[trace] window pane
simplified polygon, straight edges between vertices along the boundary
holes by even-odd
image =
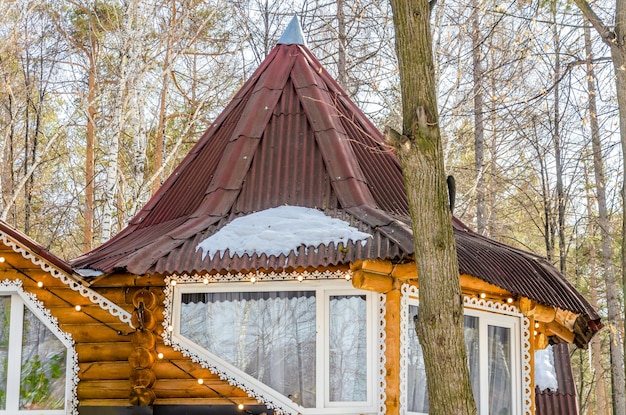
[[[408,411],[413,412],[428,413],[429,408],[425,369],[422,349],[418,338],[415,331],[414,318],[418,312],[418,307],[409,305],[409,323],[407,328],[408,350],[408,370],[407,375],[408,379],[407,383],[408,393],[407,401]]]
[[[464,318],[464,332],[466,351],[467,355],[473,393],[477,407],[480,408],[480,374],[479,365],[480,361],[479,344],[479,317],[471,316],[466,315]]]
[[[512,396],[511,361],[511,334],[509,328],[493,326],[488,326],[488,354],[489,358],[488,362],[489,384],[489,415],[510,415],[512,412]]]
[[[10,320],[11,298],[10,296],[0,296],[0,409],[6,409],[7,374],[9,340]]]
[[[63,409],[65,398],[66,366],[66,348],[62,343],[29,309],[25,308],[24,315],[22,345],[20,402],[20,409],[32,410],[47,409]]]
[[[315,292],[301,291],[303,292],[260,292],[183,294],[182,298],[180,331],[182,335],[206,349],[215,355],[305,407],[315,407],[316,360],[316,307]]]
[[[366,296],[352,295],[348,296],[330,296],[329,349],[329,359],[330,363],[329,376],[330,401],[339,402],[354,402],[367,400],[367,340],[366,331],[367,327]]]

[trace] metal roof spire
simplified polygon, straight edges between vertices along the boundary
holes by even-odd
[[[294,15],[277,44],[285,44],[287,45],[292,44],[296,44],[306,46],[306,43],[302,29],[297,15]]]

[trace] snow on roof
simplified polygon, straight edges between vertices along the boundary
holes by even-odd
[[[349,240],[365,245],[367,239],[373,237],[369,234],[360,231],[345,221],[325,215],[324,213],[315,209],[295,206],[282,206],[276,208],[272,208],[234,219],[219,231],[198,244],[195,251],[203,249],[203,260],[208,254],[211,260],[219,252],[223,253],[228,249],[231,255],[260,254],[273,255],[277,257],[281,254],[287,254],[301,246],[317,246],[333,242],[335,245],[344,244]]]
[[[554,356],[551,344],[545,349],[535,351],[535,385],[542,391],[549,389],[555,392],[558,390],[558,384],[556,372],[554,365]]]

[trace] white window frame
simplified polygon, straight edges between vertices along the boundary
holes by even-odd
[[[235,384],[266,404],[270,409],[275,408],[289,413],[309,415],[352,414],[378,413],[379,405],[377,398],[377,381],[379,369],[376,365],[377,327],[378,295],[372,292],[354,289],[351,282],[341,279],[335,280],[317,280],[269,282],[261,282],[254,284],[249,282],[205,283],[176,283],[171,294],[171,323],[165,328],[171,337],[167,340],[174,346],[228,380],[231,384]],[[282,291],[316,291],[316,408],[305,408],[293,402],[283,395],[181,335],[180,326],[182,294],[210,292],[279,292]],[[330,296],[357,295],[366,297],[367,375],[367,399],[362,402],[331,402],[329,390],[329,330]]]
[[[3,281],[0,285],[0,296],[11,296],[9,347],[8,353],[6,401],[4,410],[0,410],[0,415],[31,415],[36,414],[47,415],[78,414],[76,393],[78,366],[78,359],[71,337],[60,329],[56,320],[34,295],[24,292],[21,286],[21,281]],[[24,306],[28,308],[62,343],[66,349],[66,359],[64,408],[56,410],[19,410],[19,403],[21,383],[21,362]]]
[[[489,388],[487,387],[488,371],[488,327],[493,326],[509,328],[511,336],[511,361],[512,415],[530,415],[530,374],[528,373],[530,352],[529,334],[528,329],[529,322],[515,306],[464,296],[464,315],[478,318],[479,340],[479,360],[480,398],[481,406],[478,410],[478,415],[488,415]],[[403,295],[402,302],[401,355],[401,413],[409,415],[429,415],[425,413],[408,411],[407,393],[408,377],[407,368],[408,326],[413,324],[409,320],[409,305],[419,306],[417,287],[405,283],[402,288]]]

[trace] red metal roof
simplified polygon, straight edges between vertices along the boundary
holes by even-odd
[[[5,234],[24,248],[37,255],[58,269],[72,275],[72,268],[69,263],[68,263],[51,253],[41,245],[33,240],[25,234],[17,230],[5,222],[0,219],[0,232]]]
[[[538,387],[535,388],[535,395],[536,415],[578,415],[579,411],[575,383],[572,370],[568,344],[559,344],[552,347],[554,358],[554,364],[558,385],[558,391],[553,391],[548,389],[543,391]]]
[[[278,44],[158,191],[125,229],[108,242],[71,262],[74,267],[96,269],[108,273],[121,269],[135,274],[246,271],[257,269],[274,270],[300,267],[307,268],[346,265],[359,259],[409,260],[414,250],[403,177],[399,162],[379,132],[303,44]],[[281,205],[312,207],[344,220],[373,236],[365,246],[348,242],[344,250],[332,245],[309,246],[278,256],[225,254],[202,258],[202,251],[196,251],[197,244],[237,217]],[[583,338],[589,338],[598,329],[599,315],[551,264],[538,256],[515,249],[474,233],[456,219],[454,225],[461,273],[469,274],[538,302],[582,314],[580,331]]]

